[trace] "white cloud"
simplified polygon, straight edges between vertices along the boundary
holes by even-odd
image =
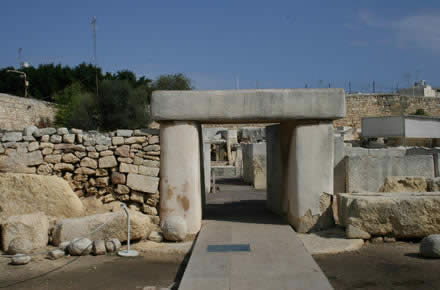
[[[399,19],[387,20],[379,17],[370,11],[364,10],[359,12],[358,17],[359,22],[363,25],[372,28],[380,28],[389,31],[394,42],[400,47],[406,47],[427,49],[440,54],[440,13],[421,13],[407,16]]]
[[[417,15],[409,16],[393,22],[391,25],[399,45],[404,46],[416,47],[433,50],[435,52],[440,52],[440,14],[430,14],[426,15]]]

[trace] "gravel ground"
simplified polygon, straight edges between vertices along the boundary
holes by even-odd
[[[439,273],[440,265],[440,259],[427,259],[420,257],[418,253],[419,243],[411,243],[397,242],[395,243],[373,244],[367,244],[358,251],[331,255],[314,255],[314,258],[328,278],[335,290],[356,289],[415,289],[419,290],[428,289],[440,289],[440,277]]]

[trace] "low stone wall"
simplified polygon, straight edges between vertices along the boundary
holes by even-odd
[[[423,109],[429,116],[440,116],[440,97],[413,97],[394,95],[387,95],[346,95],[345,101],[346,103],[346,116],[342,119],[334,121],[334,126],[349,126],[357,129],[361,127],[361,119],[365,117],[394,116],[400,116],[402,107],[405,114],[414,114],[417,109]]]
[[[43,125],[54,120],[56,112],[55,104],[30,98],[24,98],[0,93],[0,128],[6,130],[22,130],[27,126],[38,124]]]
[[[117,130],[109,133],[87,132],[77,129],[57,128],[46,128],[40,129],[33,126],[26,128],[22,131],[0,133],[0,171],[11,172],[32,173],[42,175],[54,175],[64,178],[69,184],[74,192],[81,198],[95,196],[105,204],[117,200],[124,202],[133,210],[141,211],[149,215],[157,216],[158,212],[159,193],[158,189],[159,183],[160,157],[159,129]]]

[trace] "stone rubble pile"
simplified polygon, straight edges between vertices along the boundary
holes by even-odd
[[[130,209],[142,212],[151,216],[158,216],[157,206],[159,199],[158,187],[159,183],[160,150],[159,129],[118,130],[107,133],[99,133],[95,131],[86,132],[78,129],[57,128],[38,128],[31,126],[19,132],[6,132],[0,133],[0,171],[7,172],[29,173],[41,175],[54,175],[64,178],[78,197],[82,198],[92,196],[96,196],[102,203],[110,203],[118,200],[127,204]],[[158,219],[154,222],[159,223]]]

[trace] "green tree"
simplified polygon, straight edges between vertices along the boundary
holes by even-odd
[[[161,75],[153,84],[153,90],[191,90],[192,88],[191,80],[183,74],[181,73],[177,73],[179,74],[175,74]]]

